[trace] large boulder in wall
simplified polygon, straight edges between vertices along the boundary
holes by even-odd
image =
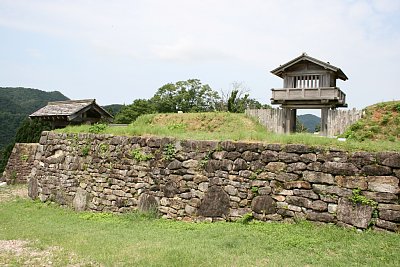
[[[201,202],[200,206],[198,210],[198,215],[205,217],[221,217],[225,216],[229,214],[230,200],[228,195],[221,187],[214,185],[209,188],[206,194]]]

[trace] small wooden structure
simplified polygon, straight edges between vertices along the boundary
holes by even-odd
[[[279,104],[284,111],[284,117],[282,122],[285,133],[295,132],[296,124],[296,117],[297,109],[321,109],[321,135],[327,135],[327,118],[329,109],[335,109],[339,107],[347,107],[345,95],[336,85],[336,80],[340,79],[344,81],[348,79],[341,69],[329,64],[309,56],[305,52],[303,54],[271,71],[274,74],[283,79],[283,88],[275,89],[271,89],[272,93],[271,104]]]
[[[28,116],[32,119],[37,119],[51,122],[53,128],[61,128],[73,124],[92,124],[101,121],[112,122],[113,116],[103,108],[96,103],[95,99],[87,99],[85,100],[76,100],[60,101],[50,102],[44,107]]]

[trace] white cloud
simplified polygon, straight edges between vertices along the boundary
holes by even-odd
[[[396,65],[400,58],[400,1],[387,0],[343,1],[328,1],[312,0],[292,1],[240,0],[198,1],[168,0],[130,1],[126,0],[116,1],[99,0],[95,1],[27,0],[1,0],[0,5],[0,27],[23,31],[40,33],[50,38],[56,38],[87,47],[106,62],[121,58],[128,58],[132,65],[127,66],[139,72],[144,69],[137,65],[149,60],[156,68],[168,64],[183,76],[187,76],[185,65],[209,65],[208,69],[216,69],[214,65],[230,67],[233,63],[237,65],[237,73],[254,77],[244,73],[260,69],[264,72],[271,69],[304,52],[341,67],[350,78],[349,84],[353,87],[367,88],[371,85],[375,88],[380,83],[385,88],[395,88],[397,84],[396,78],[386,77],[383,81],[370,80],[375,76],[385,77],[384,68],[394,68],[394,77],[400,74]],[[257,90],[265,90],[266,82],[275,81],[271,75],[266,73],[264,78],[255,81],[244,81],[248,83],[261,84]],[[365,102],[363,93],[355,88],[349,95],[361,94],[360,101]],[[386,94],[400,95],[392,89],[386,89]],[[152,74],[142,73],[143,80]],[[241,77],[232,77],[231,81],[244,79]],[[220,76],[229,75],[221,70]],[[369,82],[365,81],[362,77],[369,77]],[[216,79],[215,84],[222,83]],[[31,56],[36,53],[32,49]]]

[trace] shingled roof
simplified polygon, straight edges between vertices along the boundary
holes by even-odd
[[[47,117],[64,117],[68,121],[72,121],[80,115],[89,110],[93,110],[99,113],[104,119],[109,120],[113,118],[111,114],[97,104],[94,99],[87,99],[83,100],[74,100],[60,101],[50,102],[44,107],[28,116],[32,118]]]
[[[338,78],[342,79],[343,80],[347,80],[348,78],[341,69],[332,65],[328,62],[328,63],[322,61],[307,55],[308,54],[304,53],[303,54],[296,58],[286,63],[271,71],[271,73],[272,73],[282,78],[282,74],[287,68],[296,64],[302,61],[306,61],[311,62],[324,68],[332,71],[336,73]]]

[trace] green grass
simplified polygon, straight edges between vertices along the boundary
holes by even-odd
[[[127,126],[107,127],[100,132],[103,133],[116,135],[137,136],[151,136],[172,137],[180,139],[205,140],[258,141],[268,143],[272,143],[289,144],[296,143],[327,148],[334,148],[352,151],[400,151],[400,142],[396,142],[380,140],[379,142],[368,140],[361,141],[353,140],[348,140],[344,142],[337,141],[336,139],[317,136],[305,133],[288,135],[275,134],[267,132],[265,128],[253,119],[247,117],[243,114],[221,113],[188,113],[186,114],[156,114],[144,115],[138,118],[134,123]],[[87,133],[94,130],[93,126],[82,125],[80,126],[69,126],[63,129],[56,130],[57,132],[70,133]]]
[[[360,141],[368,140],[381,141],[388,141],[394,145],[398,144],[400,140],[400,101],[389,101],[380,103],[370,106],[365,109],[365,116],[360,120],[351,126],[347,130],[343,135],[344,137]]]
[[[123,215],[80,213],[58,207],[54,204],[45,204],[22,199],[0,203],[0,240],[31,240],[34,247],[44,250],[49,247],[62,247],[62,252],[55,255],[55,265],[64,265],[72,253],[82,262],[93,262],[106,266],[275,266],[398,266],[400,259],[400,234],[369,232],[360,233],[331,226],[318,226],[305,222],[295,224],[259,223],[242,224],[238,223],[188,223],[158,219],[153,219],[134,213]],[[2,259],[0,252],[0,265]]]

